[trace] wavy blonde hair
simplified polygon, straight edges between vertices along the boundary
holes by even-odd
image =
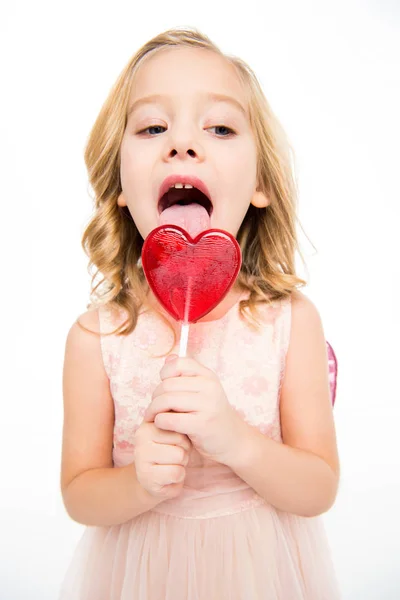
[[[261,209],[250,205],[236,237],[242,252],[242,265],[237,281],[240,289],[250,293],[240,304],[241,315],[252,325],[258,325],[256,305],[287,297],[298,286],[307,284],[295,274],[295,255],[296,249],[305,263],[298,246],[295,229],[297,201],[296,184],[291,160],[293,152],[279,121],[273,113],[251,68],[239,58],[225,54],[205,35],[194,28],[165,31],[148,42],[133,56],[121,73],[101,109],[88,138],[84,156],[90,182],[95,194],[95,210],[82,236],[82,246],[89,258],[88,270],[92,275],[89,309],[107,304],[111,308],[124,309],[129,317],[110,334],[126,335],[132,332],[136,326],[140,309],[143,305],[148,287],[140,262],[143,240],[127,208],[117,206],[117,200],[122,190],[120,178],[120,148],[127,121],[127,108],[135,75],[145,59],[166,48],[179,46],[207,49],[225,58],[235,69],[247,93],[250,123],[256,140],[258,189],[270,198],[270,205]]]

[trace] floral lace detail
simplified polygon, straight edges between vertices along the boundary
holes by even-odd
[[[275,439],[280,440],[279,394],[290,333],[290,315],[291,305],[290,298],[260,308],[263,326],[260,332],[253,332],[239,315],[238,306],[218,321],[199,323],[191,326],[188,349],[191,355],[217,373],[230,402],[246,421]],[[115,406],[114,447],[116,451],[134,453],[134,434],[142,421],[153,391],[160,381],[159,374],[165,358],[154,358],[170,349],[173,339],[171,331],[156,314],[149,312],[141,314],[135,330],[127,336],[101,336],[101,346],[105,369],[110,381],[110,387]],[[99,307],[100,329],[102,334],[111,331],[124,320],[123,312],[117,314],[106,307]]]
[[[323,525],[319,518],[308,518],[278,510],[226,465],[206,458],[192,446],[186,468],[184,484],[178,496],[165,501],[121,524],[86,528],[64,582],[59,600],[119,599],[212,600],[216,598],[241,598],[281,600],[339,600],[340,596]],[[188,354],[216,373],[231,404],[242,418],[268,437],[281,442],[279,405],[291,326],[291,297],[259,307],[265,319],[259,332],[255,332],[240,316],[238,304],[218,321],[198,323],[190,327]],[[140,425],[155,388],[160,382],[160,372],[165,360],[161,354],[178,350],[180,341],[171,349],[173,337],[166,323],[154,314],[142,312],[134,331],[127,336],[103,335],[125,321],[125,316],[100,306],[101,351],[115,406],[113,461],[116,468],[135,461],[135,433]],[[336,390],[337,363],[333,351],[328,346],[329,379],[333,401]],[[265,470],[275,468],[265,460]]]
[[[279,402],[291,329],[291,296],[260,307],[260,316],[262,323],[261,331],[253,331],[241,317],[237,305],[220,320],[193,324],[190,329],[188,350],[191,355],[217,374],[232,405],[246,422],[256,427],[264,434],[277,441],[281,441]],[[102,355],[106,372],[110,380],[110,387],[115,406],[114,450],[134,454],[134,436],[143,419],[146,410],[151,401],[152,392],[160,382],[159,373],[165,361],[161,355],[169,351],[173,342],[172,330],[154,313],[145,312],[140,315],[136,329],[127,336],[101,336]],[[112,312],[106,307],[99,307],[101,334],[111,331],[125,319],[123,313]],[[331,397],[334,404],[336,394],[337,360],[332,348],[327,341]],[[179,339],[173,351],[177,351]]]

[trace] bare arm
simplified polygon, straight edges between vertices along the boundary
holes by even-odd
[[[63,377],[64,415],[61,475],[61,489],[65,508],[72,519],[84,525],[113,525],[125,522],[157,505],[160,501],[149,494],[137,481],[134,463],[118,469],[113,467],[112,450],[114,419],[114,409],[108,378],[105,372],[101,354],[99,335],[87,332],[75,323],[68,333],[66,344]],[[99,331],[98,310],[86,312],[80,319],[81,323],[90,330]]]
[[[328,362],[325,338],[319,314],[310,300],[298,291],[292,295],[292,321],[291,336],[280,400],[280,410],[283,444],[275,442],[249,425],[240,443],[236,446],[229,461],[229,466],[260,495],[279,510],[307,517],[316,516],[325,512],[333,505],[337,493],[339,478],[339,464],[328,377]]]

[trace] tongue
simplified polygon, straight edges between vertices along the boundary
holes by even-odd
[[[158,225],[175,225],[180,227],[189,233],[192,238],[195,238],[197,235],[210,228],[210,218],[206,209],[198,203],[191,203],[186,205],[182,205],[176,204],[163,211],[160,215]]]

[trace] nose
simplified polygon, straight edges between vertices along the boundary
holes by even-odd
[[[175,148],[170,151],[169,156],[172,157],[178,155],[182,157],[186,156],[186,154],[192,157],[196,157],[196,151],[191,148],[182,151]]]
[[[173,134],[172,132],[167,142],[164,156],[164,160],[168,161],[172,158],[186,160],[189,158],[198,162],[202,162],[204,159],[204,151],[200,142],[196,140],[194,135],[187,132],[183,132],[179,134],[177,133]]]

